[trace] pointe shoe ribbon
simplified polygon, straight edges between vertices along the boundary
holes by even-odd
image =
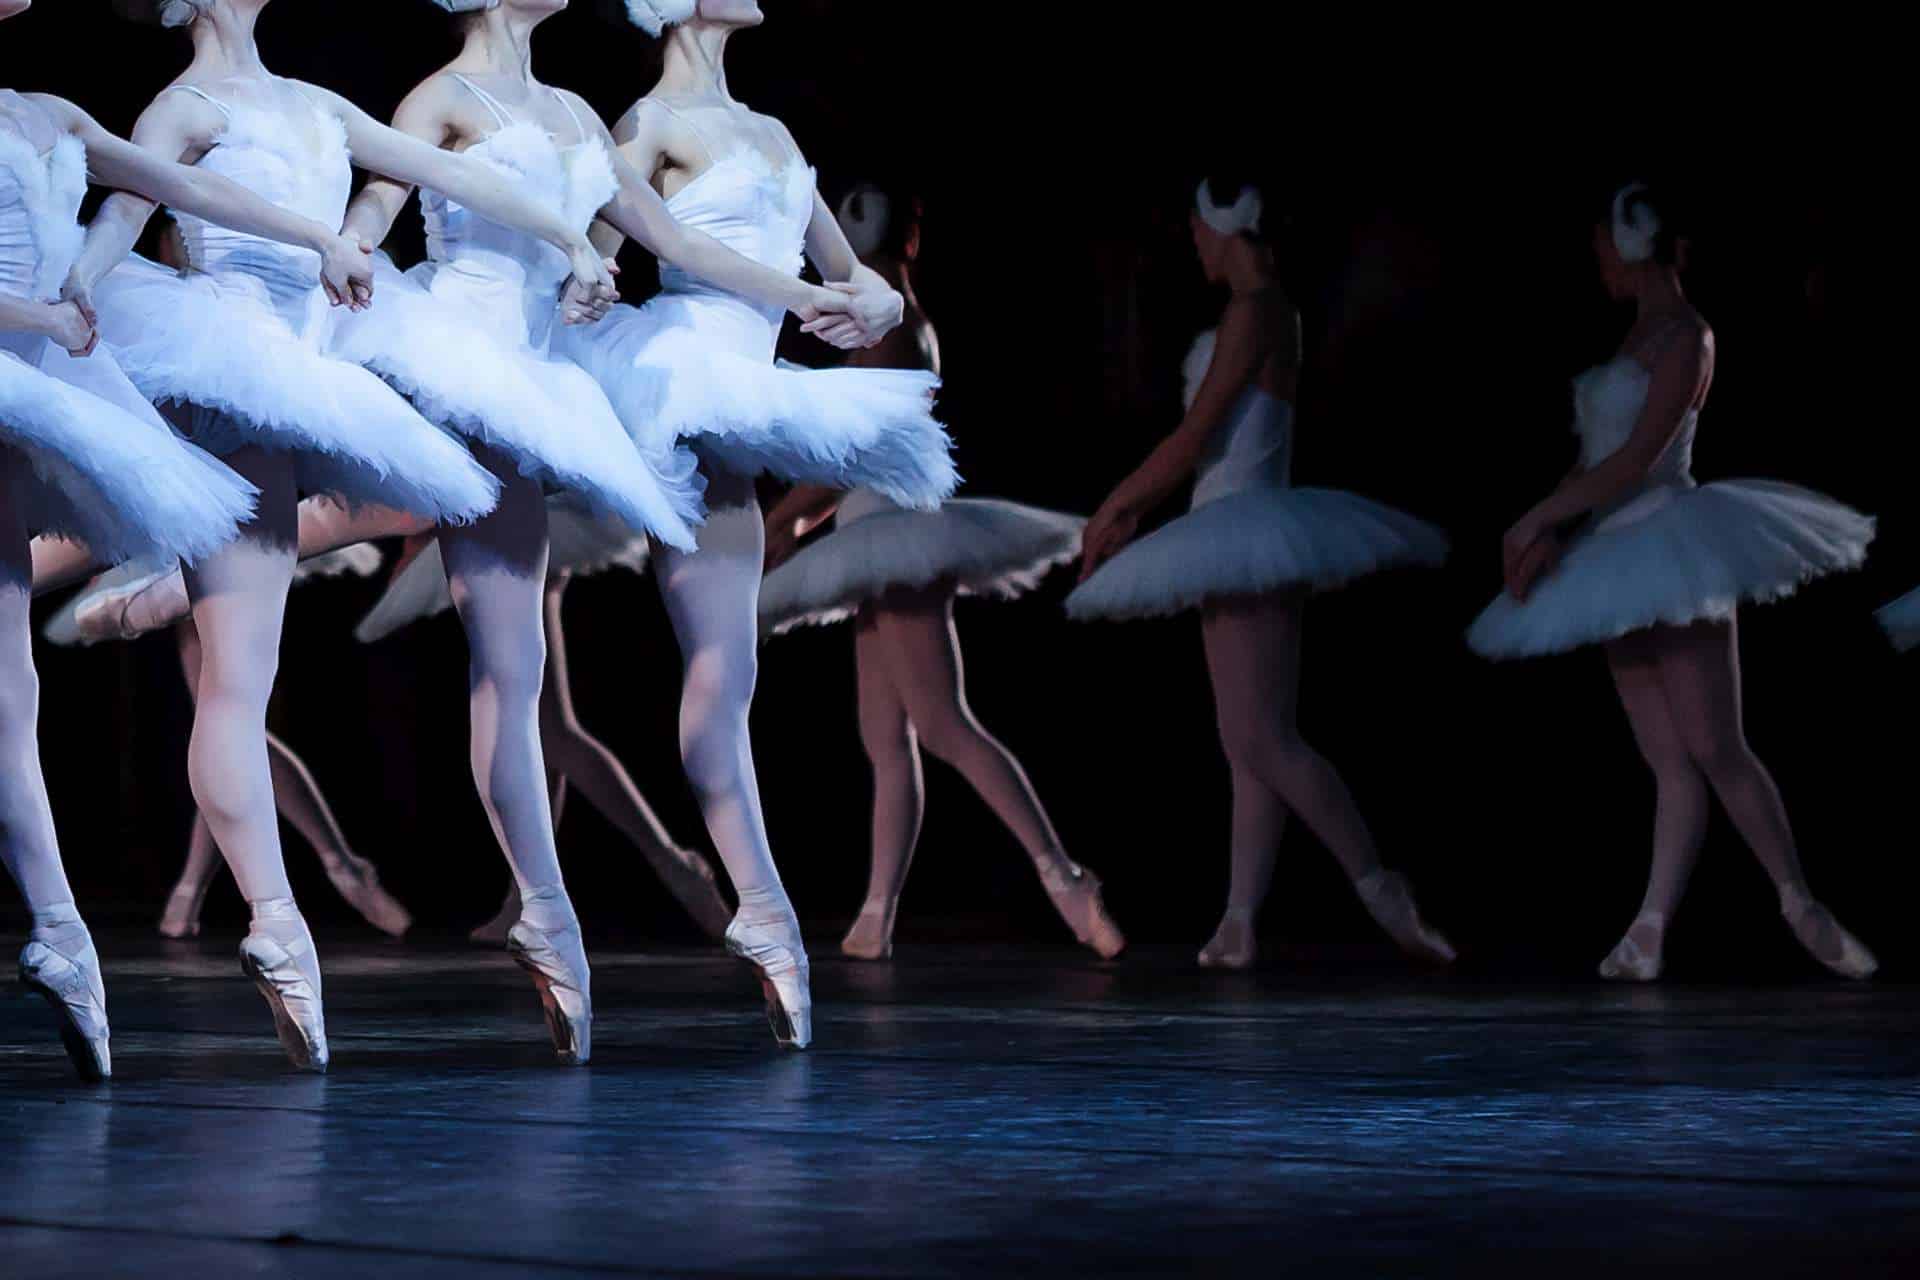
[[[90,940],[76,956],[69,957],[42,941],[30,940],[19,955],[20,982],[46,999],[61,1020],[61,1036],[75,1067],[85,1079],[99,1081],[111,1077],[110,1032],[106,1010],[97,993],[98,959]]]

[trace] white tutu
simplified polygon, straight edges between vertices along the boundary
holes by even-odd
[[[1877,611],[1876,618],[1897,649],[1904,652],[1920,645],[1920,589],[1915,589]]]
[[[762,631],[779,634],[800,626],[834,623],[852,616],[862,604],[885,596],[890,591],[949,583],[957,594],[1011,598],[1031,589],[1049,570],[1078,556],[1084,518],[999,500],[954,498],[932,513],[906,510],[858,493],[842,506],[837,529],[806,547],[762,582],[759,608]]]
[[[1696,486],[1691,475],[1691,456],[1699,414],[1689,411],[1667,450],[1654,464],[1642,489],[1589,523],[1523,603],[1503,593],[1473,622],[1467,643],[1482,656],[1499,659],[1539,656],[1608,641],[1647,627],[1731,618],[1741,603],[1780,599],[1815,577],[1859,567],[1874,534],[1874,520],[1811,490],[1773,481],[1735,480]],[[1587,372],[1575,384],[1576,430],[1582,439],[1582,464],[1592,468],[1625,444],[1640,416],[1652,376],[1636,361],[1622,357]]]
[[[365,578],[376,574],[384,561],[378,548],[371,543],[359,543],[329,551],[300,561],[294,570],[292,581],[296,585],[316,580],[351,576]]]
[[[590,519],[549,504],[549,574],[588,575],[617,567],[644,573],[649,555],[649,540],[609,518]],[[354,635],[362,643],[373,643],[417,621],[438,615],[454,608],[438,540],[433,540],[391,580],[385,592],[355,628]]]
[[[458,442],[425,421],[400,395],[369,370],[322,352],[317,341],[290,330],[250,276],[178,274],[135,256],[109,274],[96,291],[102,334],[119,349],[129,377],[150,400],[188,407],[182,424],[197,444],[219,455],[249,444],[296,455],[296,482],[303,494],[326,494],[352,505],[375,503],[444,521],[468,522],[493,508],[498,485]],[[323,330],[332,324],[323,295],[313,293],[311,325]]]
[[[1524,603],[1502,593],[1478,618],[1467,633],[1471,648],[1490,659],[1538,656],[1603,642],[1649,626],[1730,618],[1740,603],[1780,599],[1816,576],[1859,567],[1874,533],[1874,521],[1815,492],[1772,481],[1729,481],[1678,492],[1655,511],[1620,527],[1603,525],[1577,539]]]
[[[1301,589],[1327,590],[1359,577],[1395,567],[1439,565],[1449,551],[1445,535],[1433,526],[1397,510],[1350,493],[1325,489],[1253,487],[1207,502],[1126,547],[1067,597],[1066,610],[1074,620],[1119,620],[1168,615],[1219,600]]]

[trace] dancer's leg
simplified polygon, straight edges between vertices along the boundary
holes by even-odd
[[[944,592],[891,598],[876,614],[883,654],[921,746],[958,770],[1026,850],[1063,919],[1083,943],[1109,959],[1125,948],[1124,937],[1103,908],[1097,880],[1085,873],[1067,854],[1019,761],[982,727],[967,702],[963,662],[952,616],[952,597]]]
[[[897,907],[918,841],[924,815],[924,776],[918,744],[907,708],[896,687],[886,649],[887,643],[874,610],[862,609],[854,622],[859,726],[862,744],[871,768],[874,788],[869,883],[861,911],[842,943],[842,952],[858,959],[881,959],[889,955]]]
[[[31,589],[35,595],[81,582],[103,568],[90,549],[80,542],[56,536],[44,535],[31,539]]]
[[[1283,799],[1261,779],[1243,767],[1231,765],[1232,813],[1230,836],[1230,882],[1226,908],[1213,936],[1197,955],[1201,966],[1240,969],[1251,967],[1257,957],[1257,915],[1269,892],[1279,845],[1289,814]]]
[[[1294,597],[1266,596],[1217,605],[1204,613],[1202,630],[1222,744],[1231,765],[1267,785],[1334,854],[1374,918],[1406,950],[1429,959],[1452,960],[1452,949],[1419,918],[1404,878],[1382,867],[1371,833],[1340,774],[1301,737],[1297,724],[1302,600]]]

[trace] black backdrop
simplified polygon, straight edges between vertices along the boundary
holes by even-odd
[[[1890,653],[1869,612],[1920,577],[1906,504],[1911,446],[1870,389],[1862,308],[1882,267],[1861,231],[1878,201],[1870,90],[1826,83],[1821,44],[1847,31],[1745,32],[1740,48],[1583,12],[1572,26],[1261,25],[1268,4],[1200,4],[1173,20],[1083,19],[1159,7],[768,0],[769,22],[731,53],[737,95],[789,121],[831,194],[864,175],[914,182],[929,207],[920,289],[946,347],[946,416],[976,491],[1087,512],[1176,419],[1179,357],[1219,301],[1198,280],[1185,239],[1184,205],[1198,171],[1218,160],[1255,168],[1292,214],[1286,271],[1310,319],[1299,480],[1354,488],[1439,521],[1457,543],[1446,571],[1368,583],[1312,606],[1303,725],[1348,775],[1390,858],[1415,874],[1434,917],[1487,964],[1586,971],[1633,913],[1646,867],[1652,795],[1597,654],[1493,668],[1466,652],[1459,633],[1496,586],[1498,534],[1561,473],[1568,457],[1566,378],[1609,353],[1626,320],[1599,293],[1586,252],[1594,203],[1635,173],[1677,181],[1696,205],[1698,245],[1690,286],[1720,333],[1721,364],[1696,463],[1702,476],[1771,475],[1817,486],[1884,517],[1869,569],[1744,616],[1750,734],[1784,786],[1816,888],[1892,962],[1912,953],[1899,926],[1912,888],[1903,728],[1920,704],[1920,667]],[[1193,619],[1119,627],[1068,627],[1058,580],[1026,603],[960,606],[975,708],[1025,760],[1074,853],[1106,877],[1112,908],[1137,940],[1200,941],[1224,895],[1227,791]],[[368,651],[347,634],[375,583],[314,584],[295,594],[272,723],[313,765],[350,835],[427,927],[463,927],[492,910],[506,876],[466,777],[462,639],[449,618]],[[40,646],[45,765],[73,879],[94,914],[155,912],[184,847],[186,702],[169,637],[75,653]],[[844,628],[789,637],[765,649],[754,732],[775,848],[805,920],[830,927],[856,910],[864,882],[867,785],[854,727],[851,640]],[[682,841],[703,839],[673,745],[677,655],[650,585],[617,574],[576,584],[568,599],[575,690],[584,720],[622,756]],[[1018,850],[954,776],[931,764],[928,826],[900,938],[1058,936]],[[271,68],[330,85],[381,115],[453,48],[446,17],[418,0],[276,0],[259,32]],[[107,0],[46,0],[0,30],[0,84],[69,94],[121,132],[185,60],[179,39],[113,20]],[[1719,818],[1671,955],[1695,975],[1796,972],[1766,882]],[[692,937],[638,858],[576,799],[560,833],[571,884],[594,933]],[[648,86],[649,43],[578,2],[539,35],[538,69],[615,116]],[[1294,828],[1264,925],[1269,938],[1372,945],[1371,929],[1310,834]],[[350,921],[290,833],[295,886],[316,921]],[[420,251],[410,216],[391,249],[406,262]],[[216,895],[209,919],[238,922],[231,887]],[[648,266],[633,261],[625,287],[644,293]]]

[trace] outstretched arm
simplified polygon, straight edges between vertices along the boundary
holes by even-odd
[[[53,117],[60,128],[85,143],[90,174],[100,184],[124,190],[231,229],[311,250],[322,257],[322,279],[331,301],[359,306],[371,297],[370,248],[347,240],[334,229],[270,203],[228,179],[201,168],[185,165],[122,139],[100,126],[88,113],[66,100],[48,95],[35,95],[34,100]],[[111,245],[103,240],[102,255]]]
[[[401,183],[422,186],[438,191],[490,220],[524,231],[566,252],[576,278],[590,286],[610,291],[613,286],[610,268],[581,231],[569,226],[559,211],[527,196],[506,175],[475,157],[449,151],[378,122],[343,97],[312,85],[302,87],[322,100],[344,124],[355,163],[370,172]]]
[[[1142,518],[1167,498],[1195,469],[1212,436],[1275,350],[1275,342],[1259,311],[1266,304],[1256,297],[1239,297],[1229,304],[1217,333],[1214,352],[1204,380],[1178,427],[1113,491],[1090,520],[1083,538],[1082,581],[1133,539]]]
[[[110,195],[91,222],[83,249],[71,270],[64,296],[76,299],[91,313],[90,292],[99,280],[129,255],[159,203],[155,198],[122,190]],[[140,117],[132,134],[133,145],[161,162],[193,164],[206,153],[224,126],[224,119],[211,105],[188,93],[163,92]]]

